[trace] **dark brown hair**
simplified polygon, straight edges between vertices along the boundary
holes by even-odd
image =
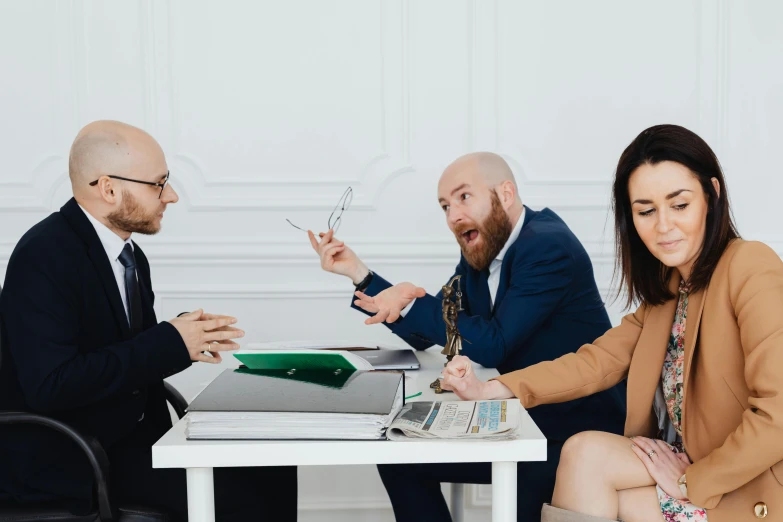
[[[692,292],[706,287],[721,256],[731,240],[739,237],[731,215],[727,190],[720,164],[712,149],[696,134],[680,126],[667,124],[650,127],[637,136],[622,154],[619,160],[614,181],[612,206],[615,216],[615,234],[616,258],[615,277],[620,273],[619,295],[623,288],[627,291],[627,307],[637,302],[654,306],[659,305],[674,297],[667,287],[672,269],[659,261],[645,246],[635,228],[628,186],[629,178],[637,168],[645,164],[655,165],[664,161],[676,162],[688,168],[699,180],[707,199],[707,213],[704,243],[692,269],[689,282]],[[720,188],[720,198],[711,182],[711,178],[717,178]]]

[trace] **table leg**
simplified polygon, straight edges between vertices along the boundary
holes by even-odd
[[[189,468],[186,470],[187,482],[187,490],[188,512],[189,522],[215,522],[214,486],[213,473],[213,468]]]
[[[517,519],[517,462],[492,462],[492,522],[515,522]]]
[[[452,522],[463,522],[464,518],[463,505],[464,507],[464,484],[460,483],[452,483],[450,488],[451,496],[450,502],[451,506],[451,510]]]

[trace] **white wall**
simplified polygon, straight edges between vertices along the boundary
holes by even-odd
[[[543,2],[503,0],[260,1],[152,0],[109,2],[82,0],[0,0],[0,276],[16,240],[31,226],[68,199],[67,148],[80,127],[94,119],[119,119],[148,129],[163,145],[181,202],[168,211],[160,236],[137,238],[151,260],[160,319],[197,307],[240,316],[248,342],[311,337],[394,339],[381,327],[369,328],[347,307],[351,286],[347,281],[321,272],[304,234],[285,224],[284,217],[302,226],[324,227],[331,208],[347,185],[354,187],[354,205],[345,215],[341,234],[375,270],[396,281],[411,280],[434,290],[445,281],[459,256],[435,200],[436,181],[443,167],[465,151],[486,150],[501,152],[515,169],[524,202],[535,208],[550,206],[566,220],[591,253],[602,292],[608,292],[613,260],[608,190],[622,148],[647,126],[663,122],[683,124],[707,139],[722,160],[741,233],[783,249],[777,209],[782,186],[778,148],[783,136],[783,4],[775,1]],[[301,520],[392,520],[387,498],[373,468],[301,469]],[[200,364],[171,380],[191,397],[220,370]],[[488,487],[468,491],[469,519],[487,519]],[[620,317],[620,306],[611,307],[614,322]]]

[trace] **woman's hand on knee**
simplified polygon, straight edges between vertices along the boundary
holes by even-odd
[[[662,490],[670,496],[677,499],[685,499],[678,486],[677,481],[685,472],[687,468],[691,463],[686,454],[674,452],[664,441],[651,439],[644,437],[631,437],[631,448],[645,466],[651,476]]]

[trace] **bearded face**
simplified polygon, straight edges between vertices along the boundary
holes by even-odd
[[[161,215],[165,206],[161,204],[153,210],[146,210],[130,192],[123,190],[122,204],[121,208],[109,214],[107,218],[111,225],[117,229],[132,233],[138,233],[148,235],[153,235],[160,231],[161,225]]]
[[[453,230],[462,252],[469,265],[479,271],[486,269],[503,248],[511,233],[513,228],[497,194],[491,190],[491,210],[481,223],[460,222]]]

